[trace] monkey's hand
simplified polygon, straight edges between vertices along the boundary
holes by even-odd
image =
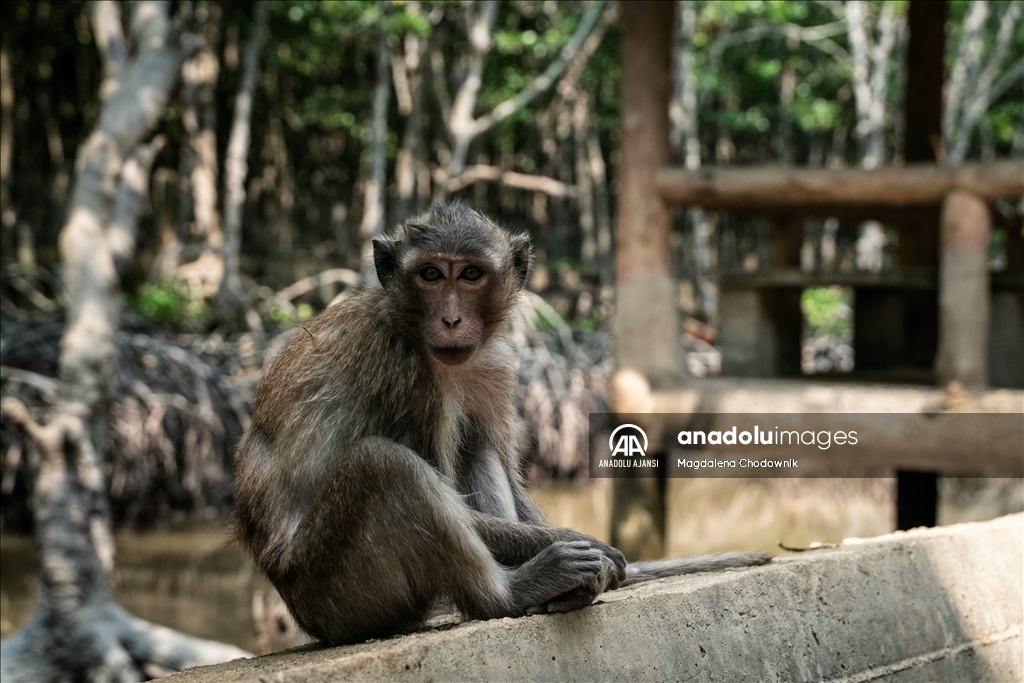
[[[621,551],[590,536],[568,529],[563,530],[572,536],[567,540],[586,541],[592,548],[601,552],[605,561],[603,573],[604,583],[598,586],[598,593],[618,588],[620,584],[626,577],[626,560]]]
[[[584,583],[579,586],[556,597],[544,604],[536,607],[529,613],[550,613],[567,612],[584,607],[592,603],[604,590],[611,590],[618,586],[620,581],[617,568],[608,556],[602,554],[602,567],[600,572],[590,581]]]
[[[622,552],[616,548],[591,538],[591,547],[601,551],[606,562],[605,566],[606,570],[606,581],[600,592],[611,590],[615,590],[626,577],[626,570],[627,562]]]
[[[583,586],[591,587],[599,583],[606,564],[604,556],[585,541],[558,541],[547,547],[536,556],[516,569],[510,586],[512,593],[520,602],[520,613],[533,614],[548,612],[547,605]]]
[[[529,613],[552,613],[572,611],[589,605],[603,592],[616,589],[625,578],[626,572],[626,561],[621,551],[592,537],[573,532],[580,540],[585,540],[593,549],[601,552],[601,568],[598,573],[574,588],[559,595],[545,603],[532,608]]]

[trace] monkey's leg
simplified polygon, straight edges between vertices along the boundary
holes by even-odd
[[[617,588],[626,576],[626,560],[620,551],[591,537],[571,529],[514,522],[475,512],[473,516],[474,526],[496,559],[502,564],[517,565],[527,561],[553,543],[562,542],[582,542],[601,552],[602,566],[600,571],[591,581],[585,582],[541,605],[529,609],[530,613],[571,611],[590,604],[603,592]]]
[[[563,541],[585,541],[605,555],[605,564],[602,580],[596,587],[598,593],[618,587],[620,581],[625,579],[626,560],[620,551],[589,536],[570,529],[552,527],[515,477],[502,467],[496,454],[484,451],[472,459],[468,471],[460,483],[460,489],[468,506],[479,513],[474,515],[474,526],[498,562],[510,566],[517,566],[526,562],[552,543]]]
[[[601,592],[617,588],[626,576],[626,561],[620,551],[591,537],[569,529],[552,527],[526,492],[516,477],[499,466],[497,457],[478,457],[473,459],[473,466],[462,484],[468,505],[481,513],[474,516],[475,527],[497,560],[503,564],[514,566],[524,563],[555,542],[582,541],[602,552],[602,569],[593,580],[579,585],[541,606],[534,606],[530,612],[561,612],[580,608],[593,602]]]
[[[618,588],[620,584],[626,577],[626,561],[621,551],[596,539],[568,529],[555,529],[556,532],[569,532],[587,540],[593,547],[603,551],[603,569],[595,584],[581,586],[555,600],[548,603],[547,610],[553,612],[568,611],[590,604],[600,593]],[[517,514],[520,521],[550,528],[550,524],[519,482],[513,478],[511,488]]]
[[[549,522],[523,487],[518,480],[512,480],[510,483],[515,508],[517,516],[520,521],[543,526],[550,526]]]
[[[575,587],[591,582],[602,567],[601,554],[584,543],[558,543],[550,546],[523,565],[512,570],[499,565],[473,527],[471,512],[453,488],[427,463],[413,451],[383,438],[367,438],[349,447],[317,491],[298,528],[288,568],[272,578],[303,630],[330,643],[348,643],[397,633],[417,625],[438,597],[449,597],[470,619],[520,615]]]

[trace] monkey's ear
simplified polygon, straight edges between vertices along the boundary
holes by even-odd
[[[528,234],[516,234],[511,237],[512,255],[512,263],[514,272],[517,279],[519,290],[525,285],[533,263],[533,256],[532,245]]]
[[[387,288],[394,275],[398,260],[398,245],[396,241],[383,237],[379,237],[372,240],[374,263],[377,276],[383,287]]]

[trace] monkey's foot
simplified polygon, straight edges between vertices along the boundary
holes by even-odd
[[[516,570],[511,586],[512,594],[519,598],[521,614],[534,614],[548,611],[545,605],[581,587],[591,592],[598,586],[603,585],[603,576],[607,562],[601,552],[593,548],[585,541],[559,541],[549,546]]]
[[[566,612],[581,608],[590,604],[603,592],[617,588],[619,584],[618,575],[618,568],[613,560],[605,554],[602,558],[602,567],[600,572],[579,586],[563,593],[543,604],[532,608],[526,613],[531,614],[556,613]]]

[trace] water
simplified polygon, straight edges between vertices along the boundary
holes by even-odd
[[[268,587],[266,581],[240,551],[228,546],[220,524],[197,528],[117,534],[115,568],[112,579],[115,597],[123,607],[142,618],[198,636],[231,643],[250,651],[255,648],[251,611],[251,600],[254,589]],[[31,537],[2,536],[0,542],[0,637],[8,636],[29,618],[35,598],[36,555]]]
[[[895,514],[893,479],[751,479],[699,480],[671,479],[667,491],[668,509],[667,554],[681,556],[723,550],[767,550],[777,552],[779,540],[790,546],[806,546],[812,542],[835,543],[849,536],[868,537],[892,531]],[[116,564],[113,577],[114,595],[121,605],[138,616],[193,635],[231,643],[250,651],[256,650],[251,608],[253,592],[270,588],[266,580],[240,551],[228,545],[220,523],[183,529],[118,534]],[[593,483],[546,485],[531,493],[552,524],[573,528],[608,542],[610,533],[611,479]],[[1020,479],[941,479],[939,524],[986,519],[1024,509],[1024,482]],[[32,538],[5,536],[0,537],[0,638],[10,635],[28,619],[33,606],[37,566]]]

